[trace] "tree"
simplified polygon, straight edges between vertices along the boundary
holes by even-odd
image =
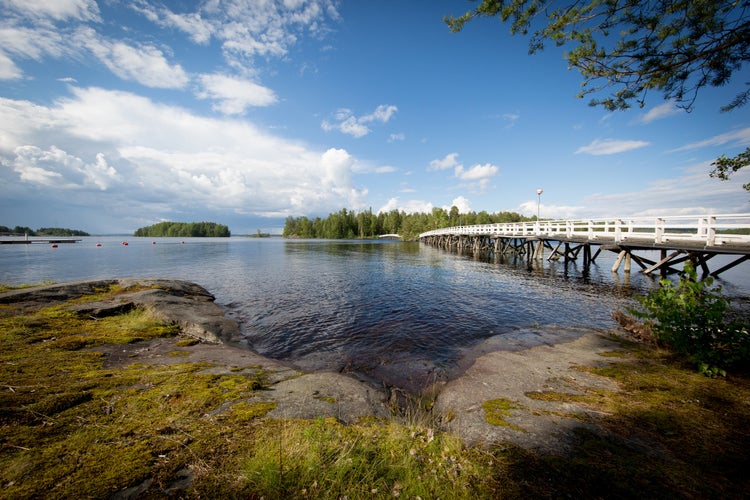
[[[577,68],[584,78],[581,97],[614,87],[614,91],[609,97],[591,100],[591,105],[604,105],[608,110],[628,109],[634,99],[643,107],[649,89],[663,92],[663,97],[688,110],[692,108],[698,92],[704,86],[723,86],[747,63],[750,44],[750,6],[747,0],[585,0],[557,2],[550,0],[482,0],[479,6],[458,17],[443,18],[453,32],[459,32],[469,20],[478,17],[499,17],[502,22],[510,22],[511,33],[525,35],[534,30],[528,47],[531,54],[543,49],[546,41],[553,41],[558,47],[570,42],[576,46],[565,55],[571,67]],[[732,109],[746,104],[750,95],[750,81],[749,86],[722,109]],[[546,25],[538,19],[546,16]]]

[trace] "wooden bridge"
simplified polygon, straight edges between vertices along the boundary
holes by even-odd
[[[739,214],[564,220],[545,220],[530,222],[487,224],[452,227],[425,232],[418,236],[421,242],[452,251],[482,253],[489,255],[507,255],[522,256],[529,261],[544,258],[545,250],[549,250],[548,260],[564,259],[565,265],[582,257],[584,268],[593,263],[603,250],[619,254],[611,271],[617,272],[622,264],[625,273],[631,272],[632,261],[637,263],[645,274],[659,273],[663,276],[681,270],[678,266],[690,260],[697,269],[701,269],[704,277],[708,275],[716,276],[750,259],[750,213]],[[710,271],[708,262],[717,255],[727,255],[733,257],[732,261],[718,269]],[[658,251],[660,256],[657,260],[643,256],[643,251]]]

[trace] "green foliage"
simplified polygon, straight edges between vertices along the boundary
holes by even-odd
[[[448,211],[441,208],[433,208],[431,213],[411,213],[395,210],[374,214],[369,210],[358,213],[344,209],[330,214],[325,218],[317,217],[311,220],[304,216],[295,218],[291,216],[286,219],[283,236],[289,238],[322,238],[331,239],[354,238],[373,238],[383,234],[398,234],[405,240],[415,240],[420,233],[430,230],[459,225],[517,222],[532,220],[514,212],[501,212],[489,214],[485,211],[460,214],[458,208],[454,206]]]
[[[705,86],[719,87],[728,83],[735,72],[739,72],[747,62],[750,36],[750,10],[745,1],[727,0],[671,0],[655,2],[645,0],[560,2],[559,6],[538,0],[482,0],[479,6],[458,17],[451,16],[443,19],[454,32],[460,31],[469,20],[478,17],[495,17],[510,24],[511,33],[525,35],[533,31],[529,45],[530,53],[542,50],[547,40],[558,46],[573,44],[573,48],[565,55],[571,67],[578,69],[584,79],[579,97],[593,94],[605,89],[613,89],[609,97],[592,100],[591,105],[602,105],[609,110],[628,108],[634,99],[643,107],[646,95],[651,90],[661,91],[665,99],[691,110],[699,89]],[[723,110],[744,106],[750,96],[750,88],[736,96]]]
[[[189,223],[164,221],[153,225],[140,228],[135,231],[134,236],[141,237],[229,237],[231,234],[228,227],[214,222],[195,222]]]
[[[667,280],[661,280],[661,286],[639,300],[642,309],[629,309],[630,313],[641,319],[645,319],[658,340],[664,342],[677,352],[687,356],[696,363],[700,371],[709,375],[725,374],[726,369],[750,361],[750,335],[747,324],[739,320],[731,320],[727,319],[730,308],[729,300],[721,295],[721,287],[711,288],[713,281],[710,277],[699,281],[693,265],[686,263],[684,274],[676,285]]]
[[[732,174],[745,167],[750,165],[750,146],[745,151],[732,158],[728,158],[724,155],[722,155],[711,164],[715,167],[711,172],[709,176],[718,178],[721,180],[728,180]],[[746,190],[750,191],[750,181],[742,186]]]
[[[89,233],[80,230],[63,228],[39,228],[36,232],[38,236],[89,236]]]
[[[80,230],[64,228],[40,228],[35,231],[28,227],[16,226],[13,229],[6,226],[0,226],[0,233],[20,235],[26,234],[29,236],[89,236],[89,233]]]

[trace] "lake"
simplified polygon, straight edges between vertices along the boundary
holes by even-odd
[[[156,277],[194,281],[209,290],[240,324],[248,346],[259,353],[306,370],[333,370],[351,373],[369,381],[414,389],[451,376],[471,350],[490,337],[508,338],[508,345],[550,342],[584,328],[610,329],[616,326],[610,314],[633,303],[633,294],[646,292],[656,281],[635,272],[628,276],[610,272],[616,254],[604,252],[588,272],[573,264],[566,269],[561,262],[538,261],[530,267],[523,262],[495,262],[447,252],[417,243],[391,241],[329,240],[287,240],[279,238],[181,238],[86,237],[81,242],[52,248],[48,244],[0,245],[0,282],[13,285],[51,281],[59,282],[88,279],[135,277]],[[750,297],[750,262],[745,262],[718,280],[730,297]]]

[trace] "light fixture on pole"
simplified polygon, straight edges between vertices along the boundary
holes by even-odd
[[[540,208],[541,194],[543,193],[543,189],[542,188],[538,188],[537,191],[538,198],[537,215],[537,221],[539,221],[540,217]]]

